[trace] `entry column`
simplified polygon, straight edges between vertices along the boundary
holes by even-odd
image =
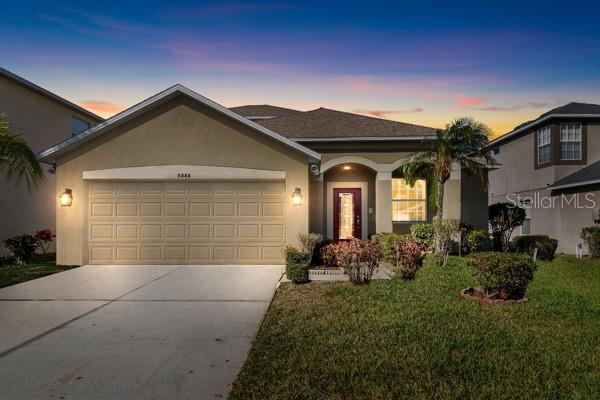
[[[375,217],[376,231],[377,233],[384,232],[393,232],[392,217],[392,172],[377,172],[376,181],[376,204]]]

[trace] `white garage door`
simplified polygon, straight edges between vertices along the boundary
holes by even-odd
[[[282,249],[286,243],[285,216],[285,182],[105,182],[95,181],[90,183],[88,215],[88,243],[90,264],[223,264],[232,263],[265,264],[282,262]]]

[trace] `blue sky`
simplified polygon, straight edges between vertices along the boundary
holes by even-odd
[[[268,103],[306,110],[321,106],[438,127],[458,116],[470,115],[490,125],[498,134],[557,105],[571,101],[600,102],[600,33],[597,27],[600,5],[589,2],[500,2],[488,7],[485,2],[395,2],[391,3],[339,2],[193,2],[189,1],[151,2],[77,2],[57,1],[19,2],[5,1],[0,19],[0,65],[106,117],[178,82],[227,106]]]

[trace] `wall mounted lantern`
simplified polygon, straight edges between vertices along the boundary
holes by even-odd
[[[292,204],[295,205],[301,205],[302,199],[301,189],[296,187],[292,195]]]
[[[60,193],[59,199],[60,205],[64,207],[73,205],[72,204],[73,197],[72,194],[72,190],[67,188],[61,195]]]

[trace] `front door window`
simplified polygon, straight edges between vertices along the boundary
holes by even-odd
[[[339,200],[340,204],[339,209],[339,239],[343,240],[347,239],[351,239],[355,236],[353,235],[354,229],[354,198],[353,194],[349,193],[339,193]]]
[[[338,189],[336,188],[333,193],[334,207],[333,213],[334,225],[334,241],[347,240],[355,238],[362,239],[361,228],[361,188]]]

